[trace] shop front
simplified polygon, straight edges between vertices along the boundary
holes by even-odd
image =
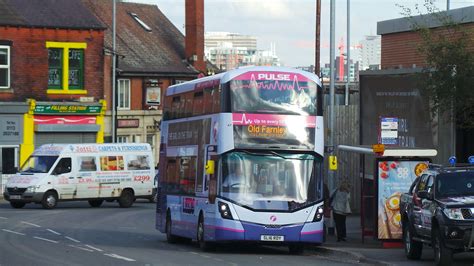
[[[104,133],[104,127],[105,101],[95,102],[37,102],[33,100],[28,100],[29,108],[23,119],[23,141],[20,148],[20,163],[24,162],[33,151],[35,147],[45,144],[52,143],[103,143]]]

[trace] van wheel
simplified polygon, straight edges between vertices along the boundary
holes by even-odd
[[[133,192],[129,189],[125,189],[127,190],[123,190],[119,199],[118,198],[119,206],[122,208],[128,208],[132,206],[135,198]]]
[[[47,209],[51,209],[55,208],[57,204],[58,198],[55,192],[53,191],[47,191],[44,195],[42,200],[41,203],[43,208]]]
[[[103,200],[89,200],[88,202],[90,206],[96,208],[101,206],[103,202]]]
[[[149,202],[152,203],[156,203],[157,201],[157,192],[154,192],[150,198],[149,197]]]
[[[18,208],[16,209],[20,208],[22,208],[27,204],[24,202],[19,202],[11,201],[10,204],[13,208]]]

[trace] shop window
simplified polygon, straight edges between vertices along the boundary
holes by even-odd
[[[118,109],[126,110],[130,110],[130,80],[128,79],[119,79],[118,82]]]
[[[101,171],[113,171],[124,170],[124,163],[123,156],[101,156],[100,159]]]
[[[48,50],[48,87],[47,94],[87,94],[87,92],[84,88],[84,51],[87,47],[87,43],[51,42],[46,42],[46,46]]]
[[[117,136],[117,143],[128,143],[128,136]]]
[[[0,89],[6,89],[10,88],[10,46],[6,46],[0,45]]]

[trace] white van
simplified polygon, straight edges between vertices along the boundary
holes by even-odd
[[[155,175],[153,154],[149,144],[49,144],[43,145],[36,149],[21,168],[20,172],[8,180],[4,192],[4,198],[9,201],[13,208],[23,208],[27,202],[41,203],[44,208],[49,209],[56,207],[58,201],[87,200],[92,207],[99,207],[105,200],[110,201],[117,200],[120,206],[126,208],[131,206],[136,198],[145,198],[151,201],[155,198],[154,175]]]

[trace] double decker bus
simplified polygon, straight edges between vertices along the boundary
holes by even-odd
[[[179,237],[196,240],[204,251],[219,242],[248,241],[266,244],[281,244],[289,246],[290,253],[302,253],[305,244],[323,243],[323,165],[324,135],[322,109],[322,90],[319,78],[311,73],[290,68],[270,67],[245,67],[171,86],[166,91],[164,102],[164,117],[161,124],[160,171],[156,220],[156,228],[166,234],[167,240],[174,243]]]

